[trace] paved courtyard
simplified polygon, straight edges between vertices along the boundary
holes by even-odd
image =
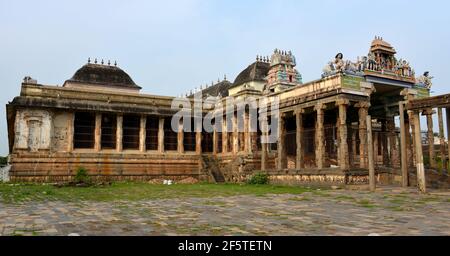
[[[374,194],[365,191],[343,190],[314,190],[299,194],[242,195],[226,197],[159,199],[132,201],[98,202],[92,201],[67,202],[61,201],[33,201],[17,203],[0,203],[0,235],[60,235],[64,236],[74,233],[81,235],[363,235],[450,235],[450,191],[434,191],[427,195],[418,195],[414,189],[407,189],[384,187]]]

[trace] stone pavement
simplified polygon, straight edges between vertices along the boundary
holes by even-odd
[[[450,191],[433,192],[427,195],[418,195],[415,189],[407,189],[384,187],[374,194],[364,191],[342,190],[317,190],[299,195],[287,194],[258,196],[248,195],[225,197],[150,200],[146,201],[89,202],[35,201],[17,204],[0,203],[0,235],[67,235],[73,233],[81,235],[363,235],[450,235]]]

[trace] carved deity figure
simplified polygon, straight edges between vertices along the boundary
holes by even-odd
[[[335,65],[335,69],[338,71],[344,71],[345,65],[344,61],[343,60],[343,55],[342,53],[338,53],[335,57],[334,64]]]
[[[369,52],[368,57],[368,69],[372,70],[376,70],[377,68],[377,64],[375,56],[372,52]]]
[[[418,83],[428,89],[431,89],[432,85],[432,81],[433,77],[429,75],[429,71],[425,71],[423,75],[417,78]]]

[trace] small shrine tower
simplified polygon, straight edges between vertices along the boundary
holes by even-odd
[[[290,87],[298,85],[302,83],[302,77],[300,73],[295,69],[296,64],[296,60],[294,56],[291,51],[281,51],[276,48],[271,57],[270,62],[270,66],[267,77],[267,85],[266,89],[270,92],[276,92],[284,90]]]

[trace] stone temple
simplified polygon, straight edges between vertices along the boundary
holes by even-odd
[[[141,89],[126,72],[114,64],[89,61],[61,86],[44,85],[29,77],[24,78],[19,95],[6,105],[11,170],[10,179],[20,181],[63,181],[71,179],[79,167],[85,167],[94,178],[116,180],[184,179],[190,177],[202,181],[242,181],[257,171],[267,171],[274,182],[322,182],[342,184],[355,184],[368,182],[369,152],[373,152],[374,165],[378,181],[411,183],[425,172],[438,169],[438,158],[441,168],[447,169],[448,150],[443,128],[440,126],[440,144],[435,145],[432,118],[437,109],[439,124],[443,124],[442,109],[450,107],[449,95],[430,97],[431,78],[428,71],[417,77],[409,62],[396,56],[396,50],[379,36],[370,45],[368,54],[353,61],[345,60],[341,52],[325,65],[321,79],[303,83],[301,74],[296,68],[296,59],[292,52],[275,49],[271,56],[259,56],[231,82],[226,79],[183,96],[184,100],[193,103],[200,93],[201,115],[193,115],[192,120],[180,119],[178,131],[171,128],[172,118],[179,110],[172,107],[174,97],[140,94]],[[210,115],[214,130],[199,129],[185,131],[183,123],[205,118]],[[240,112],[226,106],[225,101],[231,98],[244,102],[248,99],[256,99],[256,111],[251,111],[249,106]],[[420,129],[420,115],[427,116],[428,130],[424,136]],[[269,102],[278,102],[276,111],[270,107],[259,107],[262,100]],[[276,137],[275,141],[262,140],[270,132]],[[367,140],[373,141],[371,151]],[[365,122],[369,115],[371,122]],[[271,131],[262,128],[273,127]]]

